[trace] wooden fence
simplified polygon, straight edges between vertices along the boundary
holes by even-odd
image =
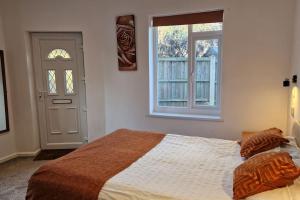
[[[187,102],[189,97],[188,80],[188,63],[187,58],[159,58],[158,62],[158,104],[161,106],[173,106],[180,107],[187,106]],[[195,90],[196,100],[196,104],[201,105],[205,105],[214,104],[215,102],[216,73],[215,72],[216,60],[213,56],[209,58],[199,58],[196,60],[195,73],[196,80]]]

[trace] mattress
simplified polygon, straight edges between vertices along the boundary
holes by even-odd
[[[150,151],[127,168],[111,178],[105,183],[99,194],[98,200],[195,200],[232,200],[233,171],[243,161],[239,154],[240,146],[234,141],[215,139],[167,134],[161,142]],[[300,200],[300,179],[294,185],[258,194],[247,198],[247,200]]]

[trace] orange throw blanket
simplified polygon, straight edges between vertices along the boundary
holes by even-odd
[[[120,129],[89,144],[88,144],[69,154],[56,160],[50,161],[34,173],[29,182],[26,198],[28,200],[65,200],[69,199],[76,200],[97,200],[100,191],[106,181],[128,167],[134,162],[145,154],[158,144],[163,139],[165,135],[161,133],[157,133],[134,131],[124,129]]]

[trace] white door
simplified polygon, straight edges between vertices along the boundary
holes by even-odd
[[[42,149],[51,149],[74,148],[79,147],[84,141],[87,136],[87,121],[85,87],[85,81],[83,61],[82,40],[82,35],[79,33],[32,33],[33,54],[36,90],[38,108],[39,122]]]

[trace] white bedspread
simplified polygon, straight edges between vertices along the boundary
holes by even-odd
[[[212,139],[197,137],[182,136],[168,134],[159,144],[129,167],[107,181],[99,194],[99,200],[232,200],[232,181],[234,168],[243,162],[239,154],[240,147],[236,142],[217,139]],[[247,198],[251,200],[300,200],[300,184],[263,193]]]

